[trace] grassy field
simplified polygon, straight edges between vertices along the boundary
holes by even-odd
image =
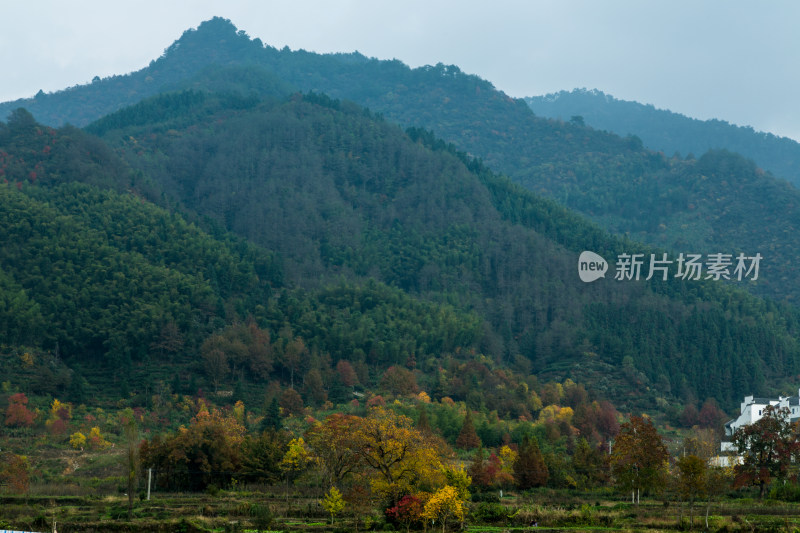
[[[404,531],[405,527],[387,523],[377,510],[354,512],[346,508],[333,524],[317,498],[291,497],[287,502],[280,486],[257,491],[220,491],[216,494],[154,494],[149,501],[136,499],[132,517],[128,520],[128,501],[126,496],[98,496],[94,495],[49,497],[37,495],[0,497],[0,528],[45,532],[51,530],[54,520],[60,533],[116,531],[127,532],[165,532],[314,531]],[[656,500],[643,501],[639,506],[616,499],[612,493],[598,494],[596,499],[558,491],[540,491],[535,493],[506,495],[500,502],[472,502],[463,528],[469,532],[542,531],[685,531],[691,529],[688,506]],[[800,505],[767,500],[761,501],[746,498],[724,501],[711,507],[708,525],[709,531],[800,531]],[[694,510],[694,530],[705,530],[705,506],[697,504]],[[428,530],[440,532],[440,525],[429,525]],[[462,524],[455,523],[448,529],[459,530]]]

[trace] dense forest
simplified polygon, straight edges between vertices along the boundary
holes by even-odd
[[[754,161],[759,166],[796,185],[800,184],[800,144],[791,139],[757,131],[748,126],[737,126],[722,120],[698,120],[668,110],[656,109],[653,105],[621,100],[597,90],[576,89],[547,95],[526,97],[525,101],[537,115],[565,121],[577,121],[596,129],[609,131],[621,136],[636,135],[648,149],[671,155],[676,153],[699,156],[710,150],[726,150],[738,153]]]
[[[797,191],[736,154],[720,151],[682,159],[647,150],[637,136],[622,137],[587,127],[579,121],[560,121],[536,117],[524,101],[511,99],[488,82],[454,67],[440,64],[412,69],[398,61],[380,61],[356,53],[323,55],[286,49],[278,50],[246,35],[225,19],[216,18],[184,33],[162,56],[140,71],[5,105],[0,113],[22,104],[44,124],[57,125],[66,121],[82,126],[124,106],[165,91],[185,90],[222,92],[243,106],[258,98],[280,99],[297,90],[322,92],[335,99],[350,100],[403,126],[429,130],[461,151],[481,159],[489,168],[598,222],[609,231],[678,253],[763,254],[761,281],[744,285],[749,291],[775,299],[794,301],[799,297],[795,235]],[[101,121],[95,125],[97,134],[112,125]]]
[[[131,385],[149,387],[136,370],[153,376],[153,358],[169,345],[188,376],[199,360],[215,389],[234,386],[255,387],[275,379],[294,388],[311,374],[326,391],[334,386],[333,368],[343,359],[361,369],[364,383],[377,383],[385,368],[415,360],[415,379],[439,395],[466,399],[470,390],[437,381],[444,356],[463,362],[478,354],[525,374],[577,379],[621,405],[673,394],[690,403],[713,396],[723,405],[734,405],[747,391],[764,391],[797,372],[796,321],[792,308],[764,302],[716,282],[685,280],[584,284],[574,275],[578,253],[587,248],[610,257],[624,252],[657,253],[631,241],[620,240],[555,203],[533,195],[422,129],[405,131],[362,108],[318,94],[257,99],[191,90],[158,96],[104,118],[86,130],[103,134],[103,140],[69,126],[55,130],[38,124],[20,109],[0,128],[6,185],[4,207],[6,240],[19,244],[3,250],[2,268],[17,305],[25,307],[39,331],[7,319],[9,334],[44,350],[56,350],[83,375],[94,360],[125,369]],[[264,332],[268,356],[233,356],[212,341],[243,322]],[[27,246],[47,250],[47,254],[29,252]],[[498,394],[494,409],[506,401]]]

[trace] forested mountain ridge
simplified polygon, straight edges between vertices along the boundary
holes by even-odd
[[[186,74],[169,82],[188,90],[156,96],[103,118],[88,128],[114,147],[79,131],[120,173],[97,173],[97,185],[140,194],[165,206],[177,202],[199,221],[206,217],[268,249],[266,259],[248,268],[262,284],[285,288],[255,306],[214,296],[221,321],[207,323],[217,330],[248,318],[270,335],[280,355],[298,338],[313,346],[301,364],[283,365],[278,357],[267,366],[284,379],[313,370],[330,376],[330,366],[318,361],[351,356],[361,368],[380,370],[413,354],[429,362],[419,368],[432,380],[441,352],[481,352],[499,363],[562,377],[582,371],[605,394],[637,396],[648,387],[688,398],[715,397],[728,406],[745,392],[758,391],[797,372],[796,319],[793,309],[751,298],[712,282],[620,283],[608,280],[585,286],[575,276],[577,253],[588,248],[610,257],[622,252],[651,251],[630,241],[615,239],[561,206],[522,190],[463,153],[466,144],[478,150],[489,139],[487,164],[513,158],[534,175],[543,176],[540,187],[567,204],[581,198],[577,171],[585,165],[598,180],[611,171],[636,194],[638,188],[627,178],[700,163],[673,161],[642,149],[641,143],[569,124],[536,119],[522,102],[509,99],[480,79],[443,66],[410,70],[399,62],[381,62],[357,56],[326,56],[269,49],[237,32],[229,22],[216,19],[185,35],[157,63],[160,72],[175,74],[169,62],[182,60]],[[306,77],[309,85],[331,84],[337,92],[361,91],[363,98],[388,105],[387,118],[427,118],[447,132],[463,134],[457,151],[418,128],[406,133],[358,105],[316,94],[282,96]],[[319,291],[358,292],[371,278],[378,281],[366,298],[394,302],[372,317],[353,312],[349,305],[332,312],[318,300]],[[45,156],[24,158],[13,179],[24,192],[48,186]],[[22,113],[8,124],[7,144],[28,154],[44,154],[46,147],[36,144],[51,133],[41,125],[30,124],[29,141],[21,142],[14,129]],[[211,36],[220,57],[239,54],[246,62],[269,56],[275,64],[210,66],[202,57]],[[430,323],[425,311],[399,313],[423,322],[395,321],[394,304],[412,310],[418,304],[444,319]],[[386,83],[363,65],[407,81],[394,95],[380,92]],[[435,386],[459,398],[467,393],[451,382]],[[242,375],[242,362],[229,361],[227,376]],[[406,107],[410,97],[438,105]],[[193,334],[195,355],[206,342]],[[81,181],[84,173],[80,171],[59,179]],[[444,346],[420,339],[451,338]],[[12,280],[28,296],[32,288]],[[79,160],[96,152],[78,150]],[[334,315],[334,325],[321,325]],[[713,163],[705,174],[715,176]],[[479,106],[478,115],[465,111]]]
[[[186,88],[230,93],[246,104],[247,98],[280,98],[294,90],[321,91],[333,97],[352,100],[403,125],[427,129],[515,181],[584,214],[612,231],[680,253],[761,253],[764,257],[761,280],[747,287],[759,294],[796,301],[800,296],[796,234],[798,193],[734,154],[719,153],[700,160],[672,158],[644,149],[638,137],[623,138],[574,123],[537,118],[522,100],[513,100],[477,76],[467,75],[454,66],[438,65],[411,69],[398,61],[381,61],[356,54],[325,54],[273,49],[239,31],[227,20],[216,18],[188,31],[147,68],[126,76],[119,76],[24,102],[36,116],[55,123],[67,120],[81,125],[123,105],[168,88]],[[711,161],[722,165],[719,170],[708,169]]]
[[[171,382],[175,391],[240,384],[255,391],[275,379],[300,386],[310,374],[323,377],[331,388],[330,353],[338,359],[363,354],[355,369],[367,385],[373,386],[370,371],[379,376],[387,367],[414,354],[421,358],[459,351],[473,354],[482,335],[482,320],[475,315],[456,311],[449,305],[420,301],[372,280],[356,286],[343,279],[313,290],[286,286],[280,258],[201,220],[216,236],[210,235],[178,213],[169,212],[145,200],[147,195],[162,196],[157,187],[136,188],[137,181],[146,181],[97,138],[70,127],[51,129],[33,122],[29,114],[17,110],[8,124],[0,123],[0,167],[4,176],[0,191],[0,292],[0,366],[9,386],[23,387],[28,393],[59,395],[73,401],[114,401],[133,392],[147,398],[147,392]],[[341,387],[337,397],[332,390],[331,399],[346,401],[346,391]],[[463,358],[454,358],[452,364],[463,364]],[[366,353],[373,368],[365,367]],[[499,393],[498,402],[508,401]]]
[[[423,130],[404,131],[358,106],[314,94],[226,108],[211,93],[177,117],[160,108],[172,100],[161,96],[107,117],[87,129],[99,132],[134,167],[186,207],[279,254],[289,281],[309,288],[339,277],[358,283],[372,278],[429,301],[446,303],[486,321],[474,347],[500,361],[546,375],[555,372],[562,377],[581,372],[601,390],[617,390],[602,373],[625,371],[638,385],[730,402],[736,397],[727,391],[766,386],[762,365],[745,354],[761,351],[759,339],[781,338],[769,367],[781,367],[780,375],[794,372],[794,311],[769,305],[712,282],[627,283],[611,281],[590,286],[580,282],[575,274],[577,255],[585,248],[609,255],[647,248],[611,237],[601,229],[553,202],[534,196]],[[357,362],[368,362],[370,348],[358,350]],[[777,321],[767,325],[763,316],[772,316]]]
[[[618,99],[599,90],[575,89],[546,95],[526,97],[525,101],[537,115],[566,121],[575,118],[596,129],[609,131],[622,136],[634,135],[642,139],[644,145],[650,149],[670,155],[677,152],[685,156],[692,154],[699,156],[710,150],[726,150],[738,153],[755,161],[757,165],[794,184],[800,186],[800,143],[788,138],[756,131],[751,127],[736,126],[723,120],[699,120],[668,110],[657,109],[652,105]]]
[[[416,358],[420,381],[434,394],[464,399],[487,377],[479,372],[467,382],[436,370],[444,363],[451,370],[473,352],[523,372],[578,378],[619,403],[641,402],[648,387],[688,398],[716,397],[726,405],[744,391],[766,389],[768,380],[794,374],[798,361],[793,313],[710,282],[656,284],[614,283],[583,285],[574,274],[577,254],[584,246],[609,255],[639,248],[617,240],[551,201],[535,197],[421,130],[406,133],[357,106],[316,95],[244,104],[229,97],[191,94],[158,97],[103,121],[112,150],[98,139],[69,127],[55,130],[36,124],[22,111],[0,129],[5,169],[10,180],[3,190],[4,241],[18,244],[3,250],[2,266],[10,309],[3,320],[7,339],[60,352],[65,361],[88,377],[97,365],[121,368],[120,381],[136,388],[171,372],[153,361],[162,350],[183,364],[178,374],[219,376],[219,386],[239,380],[252,387],[271,376],[301,383],[320,375],[329,388],[336,383],[330,364],[350,360],[367,384],[388,367]],[[135,195],[166,196],[245,235],[272,250],[266,253],[243,243],[222,244]],[[259,338],[271,339],[263,348],[233,356],[236,337],[248,347]],[[499,392],[492,404],[511,414],[521,406]],[[45,391],[72,381],[66,378],[37,381]],[[98,161],[110,172],[86,173],[87,163]],[[230,354],[224,363],[212,359],[217,349]],[[235,328],[248,319],[257,333]],[[105,188],[77,183],[85,176]]]

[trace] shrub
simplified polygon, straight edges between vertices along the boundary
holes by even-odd
[[[477,505],[471,514],[473,520],[479,523],[496,523],[505,522],[508,518],[508,512],[507,508],[499,503],[484,502]]]

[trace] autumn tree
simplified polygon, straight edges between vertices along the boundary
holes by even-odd
[[[397,504],[386,509],[385,513],[388,518],[405,526],[408,533],[413,525],[423,520],[424,504],[426,503],[420,495],[411,494],[407,494],[400,499]]]
[[[211,484],[221,487],[229,485],[234,473],[240,470],[242,446],[246,430],[236,418],[216,409],[209,410],[207,406],[201,403],[197,413],[192,419],[188,427],[163,439],[158,436],[142,444],[140,451],[142,464],[157,470],[157,481],[159,485],[170,490],[182,490],[199,491],[204,490]]]
[[[289,370],[290,376],[290,385],[293,390],[294,387],[294,377],[296,372],[304,366],[309,356],[309,351],[305,343],[302,338],[296,337],[288,343],[283,351],[281,362],[285,368]]]
[[[83,449],[83,447],[86,443],[86,436],[80,432],[76,432],[71,435],[69,440],[70,446],[74,449]]]
[[[705,491],[707,496],[705,514],[705,525],[707,531],[709,528],[709,516],[712,503],[717,500],[730,489],[734,478],[734,467],[731,462],[717,466],[709,465],[706,472],[706,478]]]
[[[432,429],[430,423],[427,412],[427,409],[424,402],[418,406],[417,410],[419,414],[418,415],[416,426],[417,430],[423,433],[432,433]]]
[[[631,491],[633,500],[638,504],[640,491],[648,491],[663,485],[669,455],[661,437],[649,419],[638,416],[632,416],[630,420],[622,425],[612,450],[611,461],[612,472],[614,476],[615,484],[623,490]]]
[[[720,445],[720,440],[716,430],[712,429],[698,427],[694,429],[691,435],[684,439],[683,448],[683,453],[688,454],[695,455],[708,462],[713,458],[719,455]]]
[[[401,366],[394,365],[389,367],[383,374],[380,383],[380,387],[396,395],[407,395],[416,393],[418,389],[415,376],[413,372]]]
[[[86,440],[92,449],[103,449],[108,447],[112,444],[103,437],[100,431],[99,427],[95,426],[90,429],[89,435]]]
[[[46,425],[50,432],[55,435],[63,435],[67,430],[67,425],[72,416],[72,404],[62,402],[57,399],[54,399],[50,411],[50,415],[46,423]]]
[[[355,434],[362,420],[356,416],[337,413],[327,417],[324,422],[317,423],[307,431],[306,438],[309,446],[322,467],[327,484],[333,486],[340,486],[344,478],[361,464],[362,456],[356,448]]]
[[[327,395],[320,370],[316,368],[313,368],[306,373],[304,377],[304,387],[305,395],[312,405],[318,407],[322,405],[327,399]]]
[[[773,479],[786,479],[794,459],[800,450],[800,445],[790,423],[788,408],[783,407],[767,406],[761,419],[752,424],[738,428],[734,433],[732,440],[743,460],[735,469],[735,486],[755,485],[759,486],[759,494],[762,499],[767,487]]]
[[[355,448],[372,473],[371,482],[373,489],[393,505],[405,494],[412,493],[414,488],[423,481],[428,482],[440,475],[442,444],[429,434],[424,434],[415,429],[410,418],[379,407],[374,409],[368,417],[362,419],[354,434]]]
[[[336,370],[343,385],[350,388],[354,387],[359,382],[357,374],[351,363],[346,360],[339,360],[336,366]]]
[[[677,487],[682,500],[688,502],[690,510],[690,524],[693,529],[694,507],[695,500],[705,495],[706,485],[707,462],[697,456],[692,454],[680,457],[676,463],[677,471]]]
[[[323,499],[322,506],[331,516],[331,524],[334,523],[335,516],[343,510],[345,506],[345,502],[340,491],[335,487],[331,487],[329,491]]]
[[[725,413],[721,411],[716,402],[713,398],[708,398],[704,403],[698,415],[699,424],[704,428],[715,429],[721,428],[722,423],[725,421],[726,417]]]
[[[693,427],[699,424],[700,416],[699,418],[699,413],[695,405],[691,403],[687,403],[681,413],[679,419],[680,424],[684,427],[689,428]]]
[[[0,454],[0,486],[9,486],[14,493],[24,493],[28,491],[29,485],[29,463],[27,457],[10,453]]]
[[[442,527],[441,531],[445,532],[448,519],[464,520],[466,505],[464,500],[457,489],[449,485],[446,485],[432,495],[424,506],[423,515],[424,519],[440,521]]]
[[[158,353],[159,356],[163,356],[165,353],[172,354],[178,353],[184,347],[184,339],[177,324],[172,320],[164,323],[156,340],[151,344],[151,348]]]
[[[300,416],[304,414],[304,404],[301,396],[294,388],[287,388],[281,395],[279,402],[279,404],[283,412],[287,416]]]
[[[291,440],[288,444],[287,449],[281,461],[280,466],[285,475],[286,485],[286,492],[285,492],[287,507],[289,503],[289,490],[290,482],[292,482],[305,470],[309,467],[313,460],[313,456],[308,449],[303,438],[299,437]]]
[[[228,363],[226,354],[221,350],[204,344],[204,349],[201,350],[201,354],[205,371],[212,382],[214,387],[215,393],[218,392],[220,383],[225,380],[229,371]]]
[[[614,438],[619,432],[619,424],[617,420],[618,413],[608,401],[596,402],[578,404],[574,409],[573,425],[579,430],[581,436],[585,438],[591,445],[596,445]]]
[[[209,374],[214,379],[223,379],[230,372],[241,381],[249,373],[254,379],[263,379],[267,377],[272,369],[273,361],[273,350],[268,332],[260,329],[253,320],[246,324],[240,323],[233,324],[218,333],[206,338],[201,347],[201,354],[205,362],[207,371],[215,371],[219,374]]]
[[[6,413],[5,424],[9,427],[32,427],[35,416],[33,412],[28,409],[27,405],[29,400],[24,393],[17,393],[10,396],[8,400],[9,404]]]

